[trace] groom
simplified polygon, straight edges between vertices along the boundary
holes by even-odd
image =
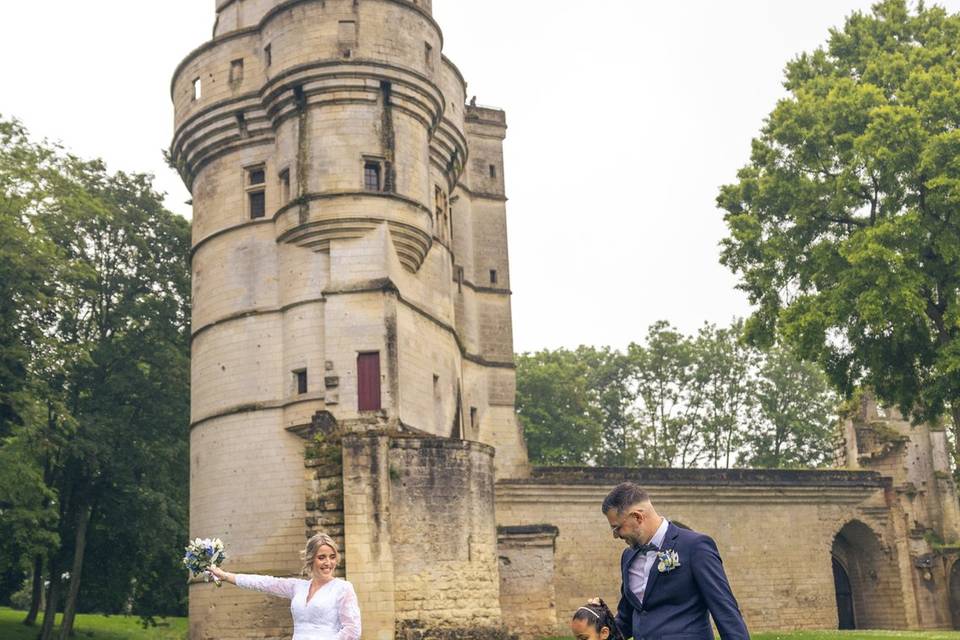
[[[654,508],[646,491],[634,483],[623,483],[614,488],[603,502],[602,509],[610,524],[614,537],[622,539],[628,546],[621,558],[622,587],[616,622],[624,637],[639,640],[714,640],[708,612],[712,616],[723,640],[749,640],[749,634],[727,580],[716,545],[708,536],[678,527],[660,516]]]

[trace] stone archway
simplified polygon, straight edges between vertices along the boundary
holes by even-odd
[[[956,560],[953,564],[950,574],[949,583],[950,595],[950,607],[953,618],[953,625],[954,629],[960,630],[960,560]]]
[[[884,548],[878,535],[867,525],[854,519],[846,524],[835,537],[832,548],[832,557],[835,581],[837,587],[838,625],[852,625],[860,629],[902,629],[906,624],[901,582],[893,551]],[[851,611],[840,611],[848,597]]]

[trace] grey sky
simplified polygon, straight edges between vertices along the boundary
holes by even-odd
[[[718,186],[731,181],[748,156],[750,141],[781,94],[782,69],[787,60],[824,42],[831,26],[839,26],[852,10],[870,8],[869,0],[699,0],[676,2],[637,0],[434,0],[434,13],[445,34],[445,53],[460,67],[479,103],[505,108],[509,125],[506,167],[516,350],[588,344],[621,346],[641,338],[650,323],[663,318],[690,332],[706,321],[723,323],[750,310],[732,275],[716,261],[724,227],[714,202]],[[214,0],[48,0],[44,2],[5,2],[0,14],[0,114],[21,118],[35,136],[60,140],[78,155],[103,157],[113,169],[153,172],[172,209],[189,216],[188,193],[160,156],[173,134],[168,82],[179,60],[211,36]],[[956,13],[960,0],[940,3]]]

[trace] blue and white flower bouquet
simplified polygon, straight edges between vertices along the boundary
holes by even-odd
[[[223,542],[219,538],[211,539],[197,538],[185,547],[185,554],[182,561],[193,577],[203,574],[205,581],[209,581],[212,577],[217,587],[221,587],[221,581],[207,572],[211,566],[219,567],[226,558]]]

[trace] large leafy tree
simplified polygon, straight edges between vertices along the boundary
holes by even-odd
[[[11,517],[0,519],[0,524],[17,533],[32,511],[39,513],[49,543],[42,555],[21,543],[20,553],[34,563],[34,585],[42,584],[38,571],[44,568],[49,585],[41,638],[52,638],[55,610],[64,602],[63,638],[69,635],[77,605],[116,612],[130,604],[142,615],[181,610],[183,595],[182,580],[173,580],[178,542],[185,537],[187,465],[189,314],[188,223],[164,209],[148,175],[110,174],[100,161],[82,161],[48,145],[30,143],[18,124],[0,122],[10,132],[0,149],[0,210],[15,209],[19,229],[51,258],[40,284],[13,301],[14,313],[24,327],[1,335],[0,355],[15,363],[18,374],[0,390],[10,418],[7,438],[0,445],[0,454],[17,460],[37,490],[19,491],[0,474],[0,500],[9,495]],[[17,270],[5,251],[2,272]],[[25,336],[35,336],[29,348],[18,348]]]
[[[849,395],[858,386],[871,386],[881,399],[895,403],[918,420],[937,420],[952,410],[954,429],[960,429],[960,95],[960,17],[920,2],[912,10],[904,0],[883,0],[868,13],[853,13],[841,29],[832,30],[826,45],[787,64],[785,84],[787,96],[778,103],[752,146],[751,162],[739,172],[737,183],[723,187],[718,199],[730,231],[723,245],[722,262],[741,276],[740,286],[758,308],[747,324],[750,337],[769,344],[779,337],[802,357],[820,363],[839,390]]]

